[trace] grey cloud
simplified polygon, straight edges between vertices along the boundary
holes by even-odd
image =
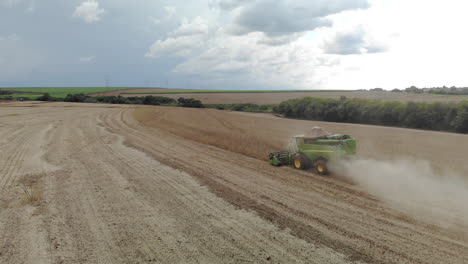
[[[364,38],[364,31],[358,31],[356,32],[351,32],[336,34],[332,40],[326,42],[323,46],[325,53],[332,54],[346,55],[355,54],[361,54],[361,48],[365,45]]]
[[[290,35],[289,35],[274,37],[265,36],[264,38],[258,41],[258,44],[261,44],[269,46],[278,46],[285,45],[293,41],[297,40],[300,36],[300,34],[292,34]]]
[[[234,20],[234,24],[229,28],[232,35],[242,35],[254,32],[262,32],[269,36],[279,36],[313,30],[319,27],[330,26],[331,22],[325,18],[326,16],[338,13],[343,11],[364,8],[368,8],[369,4],[367,0],[330,0],[325,2],[318,0],[257,0],[243,5]]]
[[[384,52],[388,50],[388,47],[382,44],[380,44],[374,43],[376,44],[371,44],[364,47],[366,49],[367,53],[379,53]]]
[[[344,55],[348,55],[366,53],[377,53],[384,52],[388,49],[386,46],[380,43],[373,41],[366,40],[366,32],[361,28],[354,31],[348,32],[340,32],[336,33],[332,39],[325,41],[322,47],[325,53],[331,54]]]

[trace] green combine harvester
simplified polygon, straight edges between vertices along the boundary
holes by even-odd
[[[304,135],[296,136],[291,139],[290,146],[291,151],[274,152],[269,154],[270,164],[277,166],[290,165],[297,169],[306,170],[313,166],[317,174],[324,175],[328,174],[328,168],[327,164],[329,160],[345,158],[356,153],[356,140],[349,135],[337,134],[329,134],[322,129],[315,126],[308,135]]]

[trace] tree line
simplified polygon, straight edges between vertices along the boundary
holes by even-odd
[[[6,90],[2,89],[0,89],[0,95],[10,95],[14,93],[11,91]]]
[[[456,132],[461,133],[468,133],[468,102],[453,103],[433,102],[435,103],[415,102],[384,102],[375,100],[357,99],[350,99],[343,97],[339,100],[335,99],[327,99],[307,97],[300,99],[294,99],[283,102],[273,108],[273,112],[287,117],[319,121],[352,123],[400,127],[440,131]]]
[[[423,93],[435,94],[446,95],[468,95],[468,87],[454,87],[456,86],[448,87],[444,86],[442,87],[422,88],[415,87],[414,85],[403,90],[397,89],[393,89],[392,92],[403,92],[420,94]]]
[[[64,99],[60,98],[52,97],[50,94],[46,93],[45,94],[35,99],[39,101],[56,101],[71,102],[94,103],[123,104],[131,104],[154,105],[175,106],[186,107],[203,108],[204,106],[201,101],[191,98],[178,98],[178,100],[171,98],[160,96],[129,97],[115,96],[99,96],[93,97],[82,94],[68,94]]]

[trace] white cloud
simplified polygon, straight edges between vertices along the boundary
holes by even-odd
[[[250,80],[262,84],[274,86],[282,85],[289,87],[298,87],[317,88],[321,81],[321,75],[328,66],[339,63],[339,59],[321,54],[320,50],[315,47],[311,47],[309,43],[302,38],[297,39],[289,45],[273,46],[266,47],[258,42],[264,37],[262,33],[252,33],[242,36],[231,36],[219,30],[214,38],[210,40],[204,45],[211,48],[201,50],[198,54],[189,58],[174,69],[175,72],[181,74],[204,76],[208,78],[223,79],[230,79],[235,78],[243,80]]]
[[[344,59],[338,55],[330,55],[325,53],[361,54],[372,53],[384,50],[379,34],[374,34],[373,29],[362,26],[363,21],[342,23],[338,18],[350,16],[344,10],[367,7],[367,1],[337,1],[327,9],[322,6],[320,10],[314,10],[313,21],[329,21],[324,24],[331,26],[317,28],[317,24],[307,24],[308,18],[299,23],[300,15],[288,16],[292,11],[283,10],[276,4],[267,0],[249,1],[228,1],[222,0],[216,2],[223,11],[232,15],[233,21],[228,20],[216,27],[200,17],[184,23],[170,33],[168,38],[156,41],[150,48],[146,55],[148,57],[176,56],[185,60],[172,70],[181,75],[200,76],[205,79],[230,80],[247,80],[264,85],[303,88],[327,88],[329,81],[344,72],[359,66],[346,64],[347,68],[343,66]],[[253,4],[257,17],[251,15],[252,28],[238,34],[232,34],[233,26],[240,25],[238,18],[247,12],[245,8],[252,9]],[[318,2],[295,1],[281,0],[283,5],[290,4],[295,6],[302,2],[309,8],[318,6]],[[267,10],[272,17],[278,18],[278,25],[260,19]],[[268,3],[277,10],[271,11],[268,7],[259,8],[258,3]],[[324,16],[328,14],[334,14],[334,16]],[[289,6],[282,6],[285,10]]]
[[[94,0],[88,0],[84,2],[83,2],[77,7],[76,8],[73,14],[74,17],[78,17],[84,20],[85,22],[90,23],[96,22],[100,20],[102,15],[105,13],[104,9],[101,9],[98,2]]]
[[[197,17],[190,22],[188,21],[183,21],[181,25],[168,35],[171,36],[163,40],[158,40],[152,44],[145,56],[149,57],[174,56],[185,57],[192,55],[204,45],[207,39],[207,35],[209,31],[209,27],[204,19],[200,17]]]
[[[278,86],[314,89],[354,89],[380,87],[391,89],[396,87],[403,88],[413,84],[422,86],[453,85],[468,85],[468,79],[464,73],[464,58],[468,57],[468,37],[462,34],[465,23],[463,11],[468,6],[460,1],[448,0],[447,4],[433,1],[371,0],[371,7],[364,1],[327,1],[283,0],[276,1],[264,0],[214,0],[212,5],[219,16],[213,21],[208,18],[185,22],[168,34],[168,38],[156,41],[145,56],[149,57],[176,56],[182,61],[172,70],[181,76],[197,76],[206,80],[249,80],[254,83]]]
[[[94,62],[96,58],[94,57],[96,56],[89,56],[87,57],[80,57],[79,60],[81,63],[90,63]]]
[[[194,51],[198,49],[203,45],[204,39],[199,36],[182,36],[173,38],[171,37],[164,40],[159,40],[153,43],[149,50],[145,55],[147,57],[155,57],[153,58],[164,56],[174,56],[185,57],[191,55]]]
[[[184,21],[181,26],[171,33],[172,36],[176,36],[177,37],[182,36],[203,35],[208,33],[209,27],[206,21],[202,18],[198,16],[192,22]]]
[[[383,53],[352,56],[345,56],[339,65],[331,68],[333,74],[326,82],[326,87],[339,89],[343,87],[347,89],[382,87],[387,89],[408,87],[414,85],[421,87],[430,87],[447,85],[468,86],[468,80],[463,73],[465,58],[468,58],[468,50],[464,47],[468,46],[468,37],[463,34],[465,22],[464,13],[468,5],[465,1],[448,0],[444,2],[428,1],[413,1],[396,0],[392,1],[376,1],[371,9],[356,13],[343,14],[333,19],[336,30],[340,30],[350,24],[354,25],[359,24],[366,25],[370,41],[387,45],[389,47],[388,51]]]

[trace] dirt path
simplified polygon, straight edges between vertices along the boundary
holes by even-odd
[[[0,232],[0,263],[316,263],[466,263],[468,259],[468,238],[466,233],[447,230],[419,222],[391,209],[355,186],[337,179],[320,177],[286,168],[272,168],[263,161],[183,138],[153,126],[144,126],[134,119],[134,108],[121,106],[59,103],[45,104],[13,103],[0,106]],[[28,200],[25,190],[33,194],[33,199]],[[234,124],[222,121],[232,129]]]

